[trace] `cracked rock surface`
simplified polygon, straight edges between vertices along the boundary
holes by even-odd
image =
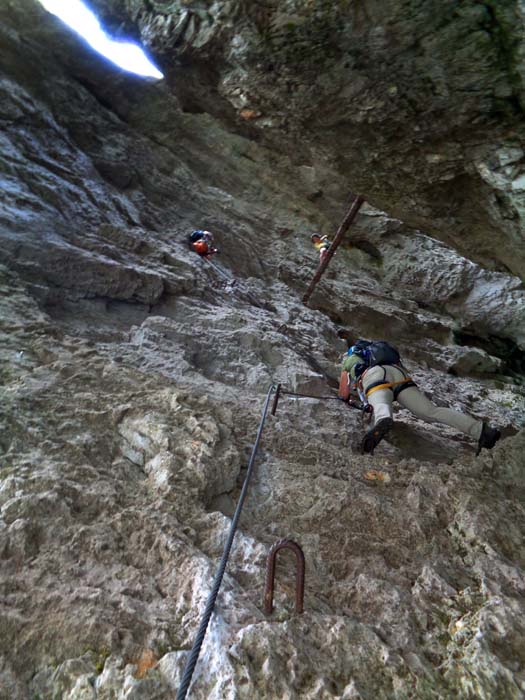
[[[335,397],[341,355],[356,337],[389,339],[399,347],[411,375],[433,401],[498,425],[504,438],[477,458],[472,440],[444,426],[425,424],[397,406],[394,428],[371,456],[361,456],[362,416],[337,402],[284,396],[265,427],[251,487],[189,696],[195,700],[516,699],[525,698],[525,463],[525,293],[520,276],[519,189],[494,184],[496,168],[475,179],[473,162],[487,147],[508,148],[498,167],[520,168],[519,150],[509,150],[517,114],[503,105],[521,103],[519,26],[508,49],[508,64],[495,74],[494,35],[519,13],[519,3],[468,4],[444,17],[441,2],[426,32],[412,2],[379,5],[334,3],[147,2],[104,2],[107,16],[135,27],[168,66],[168,84],[151,84],[112,69],[31,0],[0,7],[1,82],[0,221],[0,700],[168,700],[175,696],[233,517],[268,387],[281,382],[289,391]],[[423,32],[401,77],[414,83],[404,114],[377,104],[370,84],[368,116],[348,108],[342,121],[312,102],[302,138],[299,131],[300,90],[287,107],[283,100],[283,74],[293,68],[299,82],[318,53],[299,66],[292,51],[327,41],[317,89],[342,90],[341,41],[355,57],[337,110],[342,109],[371,64],[388,86],[392,37],[406,59],[409,30]],[[300,301],[318,262],[307,235],[317,229],[332,236],[345,212],[350,190],[371,193],[307,308]],[[438,181],[448,167],[399,130],[395,149],[392,135],[402,119],[414,127],[423,104],[440,153],[456,154],[456,136],[465,146],[447,186],[474,198],[453,213]],[[278,556],[274,614],[264,615],[262,598],[268,548],[284,536],[300,543],[306,558],[305,613],[294,614],[294,561],[287,551]],[[404,159],[396,196],[367,167],[350,168],[353,153],[371,154],[370,139],[377,140],[395,172],[395,156]],[[248,40],[266,22],[275,56],[274,87],[251,72],[263,59]],[[221,252],[210,265],[190,253],[184,239],[193,228],[212,229]],[[471,84],[455,126],[435,116]],[[465,37],[464,54],[445,57],[446,36]],[[488,16],[493,25],[472,38],[469,27]],[[336,46],[320,31],[342,21]],[[189,71],[185,88],[170,84],[182,65]],[[232,107],[260,110],[258,119],[240,117]],[[422,92],[426,69],[442,80]],[[483,66],[472,63],[477,41],[486,53]],[[471,128],[466,128],[481,103],[487,110]],[[322,158],[298,157],[297,144]],[[279,119],[266,120],[270,96]],[[458,71],[454,81],[446,80],[450,60]],[[257,89],[252,102],[235,89]],[[420,162],[434,162],[436,177]],[[449,228],[452,215],[463,228]],[[390,119],[389,133],[377,127]],[[283,41],[293,31],[297,44]]]

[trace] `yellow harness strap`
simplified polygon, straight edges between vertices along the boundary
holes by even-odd
[[[395,386],[403,384],[407,382],[413,381],[411,377],[407,377],[400,381],[380,384],[372,388],[365,392],[367,398],[373,393],[378,390],[385,389],[390,389]]]

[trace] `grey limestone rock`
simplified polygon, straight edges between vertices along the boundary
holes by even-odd
[[[503,440],[476,458],[474,441],[444,426],[423,423],[396,405],[394,427],[371,457],[358,448],[365,428],[360,414],[337,401],[284,395],[265,427],[252,483],[189,697],[198,700],[502,699],[523,699],[525,426],[522,206],[522,32],[520,3],[420,3],[96,1],[107,22],[143,39],[167,73],[165,83],[145,82],[110,67],[32,0],[0,5],[1,94],[0,213],[0,700],[169,700],[175,696],[230,526],[269,385],[335,399],[341,356],[355,338],[385,338],[398,345],[411,376],[436,404],[465,412],[502,428]],[[353,191],[369,197],[307,307],[300,300],[319,260],[308,239],[312,230],[334,235]],[[265,617],[262,601],[267,549],[284,536],[300,542],[306,557],[305,613],[294,614],[294,569],[287,552],[279,556],[273,616]],[[210,264],[190,252],[185,237],[195,228],[210,228],[221,251]]]

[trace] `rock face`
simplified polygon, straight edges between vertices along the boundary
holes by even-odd
[[[374,3],[183,3],[105,2],[106,16],[131,22],[163,60],[171,85],[147,83],[115,71],[30,0],[0,6],[1,83],[0,314],[2,397],[0,420],[0,700],[166,700],[174,698],[230,525],[269,386],[279,382],[291,391],[333,397],[346,340],[383,337],[397,343],[415,381],[436,402],[490,421],[504,429],[505,440],[476,459],[472,441],[443,426],[425,424],[399,408],[394,429],[372,457],[360,455],[361,416],[336,402],[284,396],[266,424],[251,489],[189,695],[194,700],[411,698],[523,699],[525,479],[524,462],[525,293],[520,279],[500,266],[520,272],[519,188],[495,186],[496,167],[483,175],[473,165],[497,150],[511,158],[497,167],[519,170],[516,126],[522,98],[519,70],[520,32],[507,29],[520,4],[499,3],[444,9],[387,3],[379,24]],[[349,191],[370,190],[370,200],[390,213],[365,205],[307,308],[299,301],[318,262],[306,235],[315,229],[332,234],[345,211]],[[266,618],[261,602],[268,547],[284,536],[301,543],[306,559],[305,613],[293,611],[294,569],[286,553],[279,559],[274,614]],[[196,226],[216,232],[219,271],[187,250],[184,237]],[[295,71],[298,86],[317,60],[318,86],[284,99],[284,76]],[[386,155],[381,172],[351,164],[355,152],[372,163],[373,143]],[[488,15],[493,23],[472,40],[469,26]],[[464,53],[446,56],[447,41],[464,37]],[[471,199],[451,214],[446,192]],[[400,90],[378,96],[398,70]],[[358,90],[370,100],[357,108],[351,97]],[[267,26],[265,41],[250,43],[258,28]],[[354,57],[344,76],[342,46]],[[406,135],[419,124],[426,144]],[[446,111],[464,94],[454,120]],[[508,59],[498,64],[495,37]],[[478,76],[474,49],[485,56]],[[188,81],[171,86],[184,67]],[[395,35],[400,58],[390,58]]]
[[[274,140],[297,140],[297,157],[304,166],[326,165],[333,176],[346,179],[373,204],[450,244],[471,258],[521,276],[525,273],[523,222],[525,214],[525,145],[523,128],[525,101],[523,59],[525,55],[525,11],[520,0],[451,3],[390,0],[379,2],[312,0],[202,2],[198,0],[180,0],[168,3],[139,0],[96,0],[95,4],[108,20],[134,30],[158,57],[183,105],[192,110],[209,110],[231,123],[248,120],[256,131],[269,133]],[[216,95],[214,108],[210,104],[210,93]],[[320,188],[320,197],[329,194]]]

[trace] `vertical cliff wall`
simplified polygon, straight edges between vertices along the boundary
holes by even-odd
[[[441,237],[448,218],[433,215],[448,202],[423,167],[426,151],[401,131],[398,146],[412,150],[395,192],[411,189],[413,202],[380,194],[399,168],[385,145],[392,171],[357,167],[336,123],[297,122],[302,103],[282,103],[281,76],[274,80],[275,110],[291,123],[256,124],[237,113],[246,105],[268,112],[256,102],[234,107],[221,61],[209,47],[239,46],[254,22],[269,23],[271,47],[278,40],[276,8],[255,3],[188,3],[184,17],[178,3],[147,3],[157,20],[140,3],[106,3],[107,16],[139,28],[166,64],[168,83],[149,83],[114,70],[30,0],[1,6],[1,278],[0,591],[0,699],[165,699],[174,697],[230,523],[269,384],[279,382],[296,391],[327,395],[337,381],[345,339],[386,337],[398,345],[414,378],[434,401],[491,421],[505,432],[497,448],[476,458],[473,442],[449,428],[426,424],[397,409],[395,428],[372,457],[360,455],[361,415],[331,401],[284,399],[266,427],[252,487],[190,695],[194,699],[523,698],[524,577],[524,290],[518,272],[522,248],[512,242],[521,230],[516,217],[507,231],[502,224],[504,197],[488,219],[465,208],[455,211],[465,234]],[[305,614],[293,615],[293,569],[285,559],[278,570],[275,615],[266,618],[261,603],[267,548],[283,536],[299,541],[306,555]],[[300,300],[317,263],[307,234],[315,229],[331,235],[342,217],[352,190],[370,197],[307,309]],[[185,235],[197,226],[214,230],[221,252],[216,261],[235,285],[187,250]],[[368,127],[356,125],[353,148],[368,152],[382,109],[373,109]],[[461,32],[472,12],[450,14],[446,32]],[[421,76],[408,61],[405,73],[422,105]],[[352,5],[365,15],[345,36],[374,21],[374,6]],[[516,122],[505,110],[493,120],[503,135]],[[195,38],[208,26],[211,44],[183,41],[193,25]],[[271,97],[271,85],[245,72],[244,78]],[[469,138],[460,170],[473,173]],[[172,55],[159,41],[166,26],[166,37],[177,38]],[[481,120],[478,134],[488,143],[495,132]],[[443,152],[456,148],[443,129]],[[399,28],[411,14],[399,5]],[[492,230],[493,246],[478,232]],[[443,36],[430,28],[427,43]],[[434,225],[419,231],[407,222]],[[476,190],[474,174],[465,191]]]
[[[345,177],[376,206],[434,235],[479,262],[523,277],[524,147],[523,139],[524,99],[523,67],[525,10],[518,0],[453,2],[405,0],[370,2],[343,0],[274,0],[211,2],[188,0],[165,3],[136,0],[96,0],[96,6],[112,24],[134,32],[157,54],[171,85],[187,108],[210,111],[233,124],[248,118],[256,129],[289,146],[295,138],[295,152],[305,161],[322,162]]]

